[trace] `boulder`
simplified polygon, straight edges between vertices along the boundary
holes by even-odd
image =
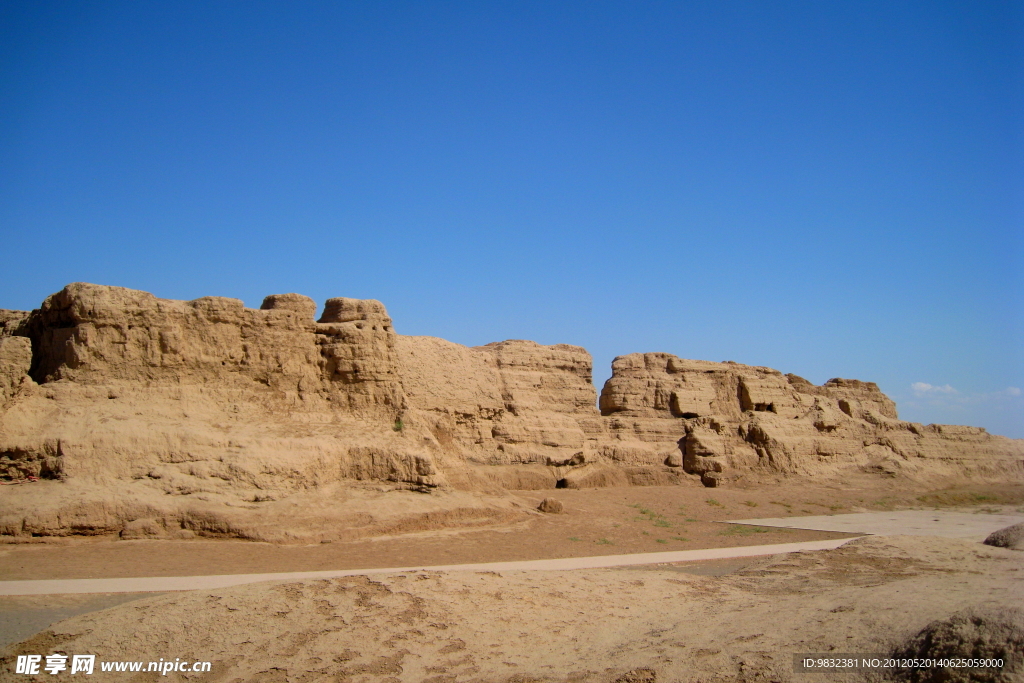
[[[993,532],[984,540],[984,544],[997,547],[1001,547],[1016,550],[1024,550],[1024,523],[1018,523]]]
[[[1024,675],[1024,611],[1018,607],[982,606],[954,613],[948,618],[934,621],[893,652],[895,659],[928,660],[997,659],[1005,662],[1001,668],[944,667],[934,664],[917,668],[903,668],[894,670],[892,677],[895,681],[910,683],[1013,683],[1021,680]]]
[[[538,506],[538,510],[545,513],[557,514],[563,512],[563,506],[561,502],[552,498],[545,498]]]
[[[706,487],[711,488],[715,488],[720,486],[722,482],[722,476],[717,472],[711,471],[707,471],[701,474],[701,483]]]

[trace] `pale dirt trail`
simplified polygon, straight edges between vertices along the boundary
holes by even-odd
[[[24,595],[156,592],[222,588],[264,581],[322,579],[361,575],[397,573],[416,571],[469,571],[566,570],[630,566],[758,556],[837,548],[851,539],[826,540],[738,547],[518,561],[291,572],[228,574],[191,576],[0,581],[0,595]],[[900,511],[821,516],[736,520],[730,523],[767,527],[772,526],[885,536],[900,535],[916,535],[982,541],[991,531],[1024,521],[1023,514],[976,514],[950,510],[908,510]]]
[[[171,577],[10,581],[0,582],[0,595],[15,596],[60,594],[160,592],[215,589],[267,581],[297,581],[315,579],[329,579],[349,576],[404,573],[419,571],[434,572],[470,571],[559,570],[587,569],[686,562],[770,555],[837,548],[852,539],[835,539],[822,541],[654,553],[567,558],[544,560],[394,568],[377,568],[328,571]]]
[[[1024,514],[1011,512],[1002,514],[971,512],[956,510],[923,509],[796,517],[728,520],[728,523],[782,528],[868,534],[885,536],[900,535],[926,536],[961,539],[981,542],[992,532],[1024,521]]]
[[[948,620],[961,610],[999,610],[1024,598],[1024,553],[957,539],[916,536],[866,536],[833,549],[782,554],[752,559],[724,576],[690,576],[671,566],[641,565],[559,571],[425,571],[258,583],[164,594],[65,620],[0,653],[0,681],[17,681],[12,664],[19,654],[63,652],[96,654],[98,661],[155,661],[159,658],[213,662],[213,671],[204,680],[244,683],[346,681],[365,683],[506,683],[512,681],[546,683],[691,683],[716,681],[804,683],[811,680],[794,672],[794,656],[815,653],[888,653],[936,621]],[[850,674],[815,674],[817,683],[850,681]],[[172,673],[167,681],[197,680]],[[1019,670],[1001,681],[1019,681]]]

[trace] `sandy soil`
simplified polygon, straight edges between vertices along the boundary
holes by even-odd
[[[156,596],[38,596],[0,599],[0,642],[16,640],[51,621],[80,613],[5,651],[0,680],[15,680],[11,658],[19,653],[82,652],[113,660],[187,658],[214,661],[214,672],[192,677],[118,674],[119,680],[290,681],[618,681],[810,681],[792,670],[792,655],[801,652],[888,652],[933,621],[972,606],[1024,603],[1024,553],[952,539],[892,537],[859,539],[835,551],[692,564],[558,572],[428,573],[265,584]],[[356,568],[551,558],[720,547],[841,538],[844,534],[723,525],[721,520],[971,504],[977,514],[1024,508],[1024,489],[1019,486],[903,491],[874,481],[872,487],[830,487],[793,482],[751,490],[654,487],[519,493],[523,508],[533,507],[547,494],[565,503],[564,515],[530,514],[524,522],[496,529],[428,532],[356,542],[298,546],[221,540],[121,541],[108,538],[48,539],[0,546],[0,579],[160,576]],[[834,680],[862,680],[848,673]],[[817,673],[814,682],[833,679]]]
[[[281,545],[231,540],[198,539],[187,541],[126,541],[108,537],[39,539],[34,542],[0,544],[0,580],[164,576],[306,571],[490,562],[635,553],[781,543],[852,537],[848,534],[720,524],[721,520],[810,515],[919,507],[972,505],[979,514],[1007,505],[1024,508],[1024,487],[1016,485],[909,491],[899,485],[867,477],[844,488],[790,481],[773,486],[745,489],[666,486],[523,492],[517,496],[525,511],[533,509],[545,495],[559,499],[565,506],[564,514],[525,514],[522,522],[498,527],[450,531],[440,530],[366,540],[309,545]]]
[[[839,549],[762,558],[722,576],[698,576],[660,568],[544,572],[414,573],[288,583],[271,582],[218,590],[168,594],[69,619],[4,652],[0,662],[0,680],[17,680],[11,664],[18,653],[95,653],[100,661],[182,659],[212,661],[210,674],[138,674],[130,680],[425,682],[619,681],[789,681],[809,679],[793,671],[794,653],[890,653],[929,624],[966,608],[992,609],[1024,600],[1024,554],[959,540],[901,536],[860,538]],[[813,681],[850,680],[850,675],[815,674]]]
[[[0,648],[19,642],[64,619],[104,609],[128,602],[163,595],[163,593],[100,593],[96,594],[62,594],[15,596],[0,596]],[[655,565],[643,565],[634,568],[678,572],[702,576],[721,576],[740,570],[752,562],[752,558],[731,558],[725,559]]]

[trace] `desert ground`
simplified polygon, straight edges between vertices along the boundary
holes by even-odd
[[[101,660],[186,659],[212,662],[210,673],[168,673],[166,680],[257,681],[709,681],[871,680],[882,672],[795,674],[792,655],[803,653],[893,654],[931,624],[969,613],[966,623],[1002,624],[1011,647],[1024,627],[1012,606],[1024,603],[1024,553],[959,539],[868,535],[834,550],[714,561],[566,571],[413,572],[294,582],[268,582],[228,588],[152,594],[7,596],[0,599],[5,629],[3,680],[27,679],[11,672],[18,653],[96,653]],[[847,537],[853,534],[722,524],[725,520],[909,509],[952,509],[978,515],[1024,512],[1024,488],[1013,484],[934,489],[874,486],[832,487],[786,481],[770,488],[633,487],[517,493],[520,505],[533,507],[548,495],[563,503],[563,513],[530,515],[527,521],[486,529],[436,530],[360,541],[285,545],[223,539],[123,540],[109,537],[40,539],[1,546],[0,580],[192,575],[436,565],[770,544]],[[158,680],[163,675],[108,673],[109,680]],[[984,671],[964,680],[1021,680],[1024,669],[991,679]]]

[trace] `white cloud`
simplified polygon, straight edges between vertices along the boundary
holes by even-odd
[[[910,385],[915,399],[924,399],[926,404],[935,407],[951,407],[971,405],[996,405],[1014,401],[1022,396],[1022,390],[1017,387],[1008,387],[1002,390],[983,393],[961,393],[949,384],[939,386],[923,382],[916,382]],[[908,405],[914,407],[922,405],[911,400]]]
[[[922,382],[915,382],[910,386],[916,396],[921,397],[941,395],[947,395],[958,394],[957,390],[948,384],[941,386],[937,386]]]
[[[911,392],[901,397],[896,396],[901,418],[914,422],[984,426],[994,433],[1023,439],[1024,417],[1024,387],[1012,386],[986,392],[959,391],[947,384],[938,386],[923,382],[916,382],[908,386]]]

